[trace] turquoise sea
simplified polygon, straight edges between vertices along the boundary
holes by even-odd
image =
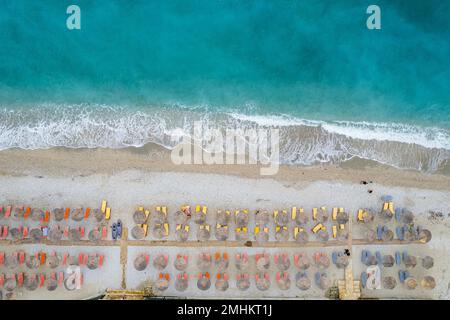
[[[403,168],[434,172],[450,162],[450,0],[376,0],[381,9],[382,30],[367,30],[366,25],[368,3],[358,0],[327,1],[323,0],[171,0],[150,1],[102,0],[40,0],[0,0],[0,149],[16,148],[33,149],[59,146],[121,148],[154,142],[169,148],[174,145],[170,135],[175,132],[189,133],[193,120],[201,120],[211,125],[248,127],[263,126],[280,127],[282,134],[281,161],[288,164],[340,163],[356,156]],[[81,8],[81,30],[67,30],[66,25],[66,7],[75,3]]]

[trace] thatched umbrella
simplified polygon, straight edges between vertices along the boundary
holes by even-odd
[[[15,207],[13,211],[14,211],[14,217],[18,218],[16,219],[20,219],[24,218],[25,213],[25,209],[22,207]]]
[[[336,218],[337,222],[340,224],[346,224],[349,220],[349,214],[347,212],[343,211],[344,212],[338,212]]]
[[[222,271],[227,269],[229,265],[229,262],[227,254],[225,257],[223,255],[218,257],[216,255],[215,264],[218,270]]]
[[[296,275],[296,285],[299,289],[304,291],[309,289],[311,286],[311,282],[306,273],[304,272],[298,272]]]
[[[260,231],[255,237],[256,242],[260,244],[266,243],[269,239],[269,234],[263,231]]]
[[[74,228],[70,228],[72,229],[69,229],[68,237],[70,241],[77,242],[81,240],[81,234],[79,230]]]
[[[250,287],[250,284],[249,275],[246,273],[242,274],[238,274],[236,283],[236,287],[241,291],[245,291],[246,290]]]
[[[72,266],[78,266],[79,264],[79,260],[76,256],[72,255],[71,254],[68,258],[68,264]]]
[[[217,279],[215,283],[215,287],[218,291],[222,291],[222,292],[226,291],[229,287],[229,282],[223,278],[223,274],[220,279]]]
[[[188,264],[188,257],[189,256],[185,255],[178,254],[174,262],[174,266],[177,270],[182,271],[186,269]]]
[[[231,215],[230,211],[224,210],[217,210],[216,215],[216,223],[222,225],[228,225],[231,220]]]
[[[25,262],[26,266],[30,269],[35,269],[39,268],[40,264],[40,262],[38,258],[34,255],[28,255],[26,258]]]
[[[406,267],[409,268],[413,268],[417,265],[417,261],[416,257],[408,254],[409,255],[407,255],[403,257],[403,261]]]
[[[368,257],[367,258],[364,263],[366,266],[377,265],[377,263],[378,263],[375,255],[371,255]]]
[[[5,266],[12,270],[13,269],[17,268],[17,267],[19,264],[19,260],[17,255],[15,254],[10,254],[5,257]]]
[[[99,222],[100,222],[104,220],[105,216],[105,214],[99,209],[93,209],[92,214],[98,223]]]
[[[185,229],[186,225],[182,225],[180,229],[175,232],[176,239],[181,242],[186,242],[189,236],[189,231]]]
[[[323,230],[319,230],[316,235],[317,235],[318,240],[322,241],[323,242],[324,242],[328,241],[329,237],[329,236],[328,232]]]
[[[393,231],[388,229],[389,230],[385,230],[382,234],[381,239],[383,242],[388,242],[393,240],[394,236],[394,235]]]
[[[36,208],[34,208],[31,213],[31,219],[34,221],[38,221],[43,220],[45,214],[43,210]]]
[[[57,221],[62,221],[64,219],[64,215],[65,213],[64,208],[55,208],[53,211],[53,218]]]
[[[394,256],[390,255],[384,255],[382,258],[382,263],[384,267],[392,267],[394,265],[395,261],[395,260]]]
[[[222,241],[223,241],[227,240],[229,236],[229,232],[228,227],[220,226],[222,227],[217,227],[215,230],[215,235],[217,240]]]
[[[428,269],[432,268],[434,265],[434,259],[430,256],[425,256],[422,260],[422,264],[423,268]]]
[[[393,215],[393,213],[389,210],[383,210],[380,214],[381,218],[386,221],[388,221],[392,219]]]
[[[236,253],[235,260],[235,265],[238,270],[243,271],[248,269],[249,263],[248,254]]]
[[[290,266],[290,261],[289,257],[287,253],[283,253],[285,254],[276,254],[274,260],[275,260],[275,264],[279,270],[284,271],[286,271]]]
[[[425,276],[421,281],[421,286],[425,289],[434,289],[436,285],[436,281],[435,280],[432,276]]]
[[[299,231],[295,237],[295,241],[300,244],[305,244],[309,241],[309,237],[308,233],[304,230],[300,231]]]
[[[280,228],[275,234],[275,239],[278,241],[283,242],[287,241],[289,237],[289,233],[288,228]]]
[[[53,278],[49,278],[47,279],[46,280],[46,286],[48,291],[53,291],[57,288],[58,284],[57,280]]]
[[[411,242],[416,240],[416,238],[415,234],[411,229],[410,231],[409,229],[405,231],[403,236],[405,241]]]
[[[264,271],[269,269],[270,265],[270,258],[268,254],[264,254],[260,255],[257,255],[256,258],[256,268],[260,271]]]
[[[11,277],[5,280],[5,282],[3,286],[7,292],[8,291],[11,292],[16,288],[17,284],[17,280],[14,275],[14,277]]]
[[[288,272],[277,272],[276,278],[276,282],[280,290],[287,290],[290,288],[291,282]]]
[[[369,209],[365,209],[363,215],[363,221],[365,224],[372,223],[374,220],[375,216],[373,212]]]
[[[167,216],[164,212],[160,211],[156,211],[153,215],[153,221],[157,224],[162,224],[167,222]]]
[[[405,282],[407,289],[412,290],[416,288],[417,286],[417,280],[413,277],[408,277],[405,281]]]
[[[209,269],[211,265],[211,255],[210,255],[206,253],[201,253],[198,255],[197,262],[197,266],[201,271],[205,271]]]
[[[296,224],[301,226],[306,225],[309,221],[309,216],[303,211],[299,212],[298,212],[295,218],[295,220]]]
[[[88,234],[88,239],[91,241],[96,242],[101,240],[101,236],[102,236],[100,229],[101,228],[93,228]]]
[[[383,288],[386,289],[392,290],[393,289],[396,287],[397,282],[395,278],[391,276],[386,276],[388,277],[384,277],[382,281]]]
[[[317,213],[316,218],[317,222],[322,223],[327,221],[329,216],[328,212],[322,208],[319,208],[317,211]]]
[[[161,270],[165,269],[168,264],[168,255],[163,254],[159,254],[154,258],[153,263],[153,265],[156,269]]]
[[[199,227],[197,230],[197,239],[201,241],[206,241],[210,239],[210,235],[211,235],[209,228],[207,228],[203,226],[204,227]]]
[[[166,290],[169,286],[169,281],[168,279],[163,277],[155,281],[155,286],[156,290],[160,291],[161,292]]]
[[[261,272],[256,274],[256,285],[257,289],[261,291],[265,291],[269,289],[271,284],[270,281],[269,274],[267,273]]]
[[[9,234],[10,234],[12,239],[14,240],[18,240],[22,238],[23,237],[22,233],[20,229],[16,227],[10,229]]]
[[[423,243],[426,243],[430,241],[432,237],[432,235],[430,231],[426,229],[424,229],[419,232],[418,240]]]
[[[36,274],[27,274],[29,275],[25,275],[24,284],[25,288],[30,291],[33,291],[37,289],[39,283],[38,278]]]
[[[316,273],[316,284],[319,288],[324,290],[329,288],[331,285],[331,281],[328,277],[326,273],[318,273],[320,272]]]
[[[262,226],[264,226],[268,223],[270,218],[269,214],[267,210],[256,210],[255,215],[255,224]]]
[[[161,238],[167,237],[166,232],[164,228],[164,225],[158,223],[153,226],[153,233],[154,237],[158,239],[163,239]]]
[[[85,213],[83,209],[84,208],[75,208],[77,209],[73,209],[71,215],[72,220],[79,222],[80,221],[84,219]]]
[[[61,261],[57,254],[53,254],[53,255],[48,256],[46,260],[46,264],[49,268],[54,269],[58,267]]]
[[[100,263],[100,256],[98,255],[89,254],[88,257],[86,265],[90,270],[94,270],[97,269]]]
[[[235,236],[236,241],[244,241],[248,240],[248,232],[246,232],[243,230],[236,229]]]
[[[400,221],[405,224],[412,224],[414,220],[414,214],[412,212],[405,208],[404,209],[403,207],[401,216]]]
[[[347,255],[343,254],[339,255],[338,255],[336,259],[336,267],[342,269],[348,266],[349,262],[349,257]]]
[[[237,227],[244,227],[248,225],[249,219],[249,214],[242,211],[238,211],[235,216],[235,223]]]
[[[174,219],[176,224],[186,224],[189,218],[189,216],[183,211],[176,211],[175,213],[175,217]]]
[[[30,236],[32,243],[37,243],[41,242],[43,235],[43,233],[41,229],[39,228],[35,228],[30,231]]]
[[[136,224],[143,224],[147,221],[147,217],[144,211],[140,210],[138,210],[134,212],[133,216],[133,220],[135,223]]]
[[[200,211],[196,212],[195,212],[193,216],[193,219],[196,224],[205,224],[207,216],[204,212]]]
[[[338,240],[342,241],[347,240],[349,235],[348,228],[343,228],[345,229],[338,228],[337,232],[337,236]]]
[[[138,271],[142,271],[147,267],[148,263],[148,256],[147,256],[143,254],[139,254],[135,259],[133,264],[135,269]]]
[[[306,253],[301,253],[295,256],[295,264],[299,269],[304,270],[308,269],[310,266],[310,260],[307,255]]]
[[[290,219],[290,216],[286,210],[277,211],[279,212],[274,217],[275,224],[281,226],[285,226],[289,223]]]
[[[183,272],[183,273],[178,274],[175,283],[175,287],[177,291],[181,291],[181,292],[186,290],[188,286],[188,277],[187,273]]]
[[[371,229],[370,229],[366,231],[365,236],[366,241],[368,241],[370,243],[374,242],[376,240],[377,236],[376,231],[375,231]]]
[[[145,232],[143,228],[140,225],[136,225],[132,228],[131,233],[131,234],[134,239],[140,240],[144,238],[145,236]]]
[[[197,284],[198,289],[204,291],[209,289],[211,285],[211,282],[208,276],[207,278],[203,273],[203,276],[198,279]]]
[[[325,269],[329,267],[330,265],[330,259],[327,254],[316,252],[314,256],[314,260],[317,267],[321,269]]]
[[[49,231],[48,235],[48,239],[52,242],[57,242],[61,240],[63,236],[63,230],[58,226],[60,225],[54,225]]]

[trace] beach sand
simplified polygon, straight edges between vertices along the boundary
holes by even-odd
[[[69,207],[98,207],[102,199],[107,199],[112,211],[112,220],[120,218],[126,227],[133,228],[132,214],[138,205],[153,208],[157,205],[167,205],[171,214],[184,204],[206,204],[211,212],[221,209],[266,209],[270,211],[293,206],[304,207],[308,213],[312,207],[325,206],[329,208],[336,206],[345,207],[352,215],[360,208],[372,208],[378,212],[381,205],[380,197],[385,194],[393,195],[396,206],[407,207],[416,215],[416,223],[432,231],[433,239],[425,245],[387,246],[372,245],[369,249],[373,252],[378,249],[384,254],[407,250],[418,257],[429,255],[435,257],[435,266],[429,270],[417,267],[410,272],[420,280],[422,276],[429,275],[435,277],[437,285],[434,290],[420,290],[408,291],[398,284],[395,290],[362,291],[362,296],[370,298],[420,298],[449,299],[450,277],[447,270],[450,260],[447,256],[450,240],[450,177],[446,173],[429,175],[413,171],[400,170],[357,159],[340,166],[325,165],[312,167],[290,166],[281,166],[278,174],[273,176],[259,176],[259,167],[246,165],[225,165],[221,166],[189,165],[177,166],[171,163],[169,153],[165,149],[152,145],[141,148],[113,149],[70,149],[58,148],[46,150],[8,150],[0,152],[0,184],[1,204],[19,205],[23,204],[44,208]],[[235,276],[234,263],[230,263],[230,289],[222,293],[216,291],[213,283],[209,291],[194,290],[196,283],[190,279],[189,289],[182,293],[177,292],[172,285],[163,294],[171,296],[212,297],[252,297],[323,298],[325,294],[313,285],[309,291],[301,292],[295,290],[295,274],[297,270],[291,265],[291,289],[284,291],[277,290],[274,278],[271,289],[264,293],[258,292],[253,281],[250,290],[241,294],[235,287]],[[106,285],[114,289],[120,288],[119,259],[119,247],[102,247],[100,251],[106,254],[106,261],[116,261],[113,268],[106,265],[102,272],[115,274],[105,282],[96,281],[92,284],[86,279],[87,287],[75,295],[57,295],[58,289],[54,292],[42,291],[42,298],[88,298],[104,290]],[[160,248],[128,247],[127,288],[134,289],[149,279],[156,280],[156,270],[138,273],[132,266],[133,257],[144,249],[153,256]],[[358,277],[364,266],[359,262],[362,246],[354,245],[354,276]],[[343,279],[343,271],[332,266],[329,270],[332,280]],[[354,238],[362,238],[363,228],[355,226]],[[165,247],[166,252],[174,256],[177,252],[177,247]],[[175,280],[175,271],[172,260],[167,269]],[[282,248],[291,254],[302,251],[301,248]],[[224,251],[224,247],[209,247],[208,252]],[[397,278],[398,267],[385,272]],[[432,212],[443,214],[438,219],[432,218]],[[309,271],[311,281],[316,270],[312,267]],[[194,228],[188,240],[196,240]],[[242,248],[252,254],[259,250]],[[228,251],[232,254],[238,249],[233,248]],[[276,252],[276,247],[266,250]],[[254,230],[251,221],[249,229]],[[176,226],[171,222],[172,231]],[[313,249],[303,250],[312,253]],[[333,248],[326,248],[327,253]]]

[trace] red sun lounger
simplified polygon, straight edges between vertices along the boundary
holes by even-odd
[[[24,273],[22,272],[18,274],[18,286],[21,287],[23,286],[24,278]]]
[[[3,217],[8,218],[11,214],[12,207],[11,206],[7,206],[5,214],[5,216]]]
[[[64,280],[64,272],[62,271],[59,272],[58,281],[58,285],[62,285]]]

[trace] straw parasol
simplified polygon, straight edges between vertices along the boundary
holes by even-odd
[[[147,217],[144,211],[138,210],[136,211],[135,211],[133,215],[133,219],[136,224],[144,224],[146,222],[147,218]]]
[[[57,288],[58,284],[57,280],[52,278],[48,278],[46,281],[46,286],[48,291],[53,291]]]
[[[395,258],[391,255],[384,255],[382,258],[382,263],[384,267],[391,267],[393,266],[395,262]]]
[[[416,257],[408,254],[403,259],[403,261],[406,267],[409,268],[413,268],[417,265],[417,261]]]
[[[72,220],[79,222],[80,221],[84,219],[84,215],[85,215],[83,208],[75,208],[77,209],[73,209],[71,215]]]
[[[184,291],[187,289],[188,285],[188,281],[187,274],[185,273],[180,273],[175,282],[175,287],[177,291]]]
[[[197,239],[201,241],[205,241],[209,240],[211,234],[209,230],[205,228],[198,228],[197,231]]]
[[[304,291],[309,289],[311,286],[311,282],[306,273],[302,272],[298,272],[296,275],[296,285],[299,289]]]
[[[266,273],[261,272],[257,274],[256,282],[256,286],[258,290],[263,291],[265,291],[269,289],[271,284],[269,279],[266,279],[265,275],[268,273]]]
[[[265,232],[262,231],[258,233],[255,237],[256,242],[258,242],[260,244],[265,243],[267,242],[269,238],[269,234]]]
[[[309,241],[309,237],[308,233],[304,230],[303,231],[299,231],[295,238],[296,242],[300,244],[305,244]]]
[[[25,288],[30,291],[33,291],[37,289],[38,285],[38,278],[36,274],[27,274],[29,275],[25,275],[24,284]]]
[[[193,219],[196,224],[204,224],[206,222],[206,218],[207,218],[206,214],[201,211],[197,211],[199,212],[195,212],[193,216]]]
[[[32,210],[31,215],[31,219],[34,221],[38,221],[43,220],[44,216],[44,211],[40,209],[36,208]]]
[[[419,232],[418,240],[423,243],[426,243],[430,241],[432,237],[432,235],[430,231],[426,229],[424,229]]]
[[[58,267],[60,263],[60,257],[59,259],[58,255],[55,254],[53,255],[48,256],[46,260],[46,264],[49,268],[54,269]]]
[[[188,221],[188,217],[186,213],[182,211],[176,211],[174,216],[174,220],[176,224],[184,224]]]
[[[369,209],[365,209],[364,211],[363,218],[363,222],[366,224],[373,222],[375,217],[374,213]]]
[[[288,269],[289,269],[291,263],[290,262],[289,256],[286,254],[280,254],[278,257],[278,261],[277,261],[276,265],[280,271],[285,271]]]
[[[138,271],[142,271],[147,267],[148,263],[147,259],[146,258],[143,254],[139,254],[135,259],[133,264],[135,269]]]
[[[211,285],[211,283],[210,279],[204,276],[203,276],[199,278],[197,282],[197,286],[200,290],[204,291],[209,289]]]
[[[274,218],[275,224],[279,225],[280,226],[285,226],[289,223],[290,219],[290,217],[286,210],[280,210],[276,216]]]
[[[256,210],[255,215],[255,224],[257,224],[263,226],[269,223],[270,216],[267,210]]]
[[[188,264],[188,259],[186,258],[182,255],[177,255],[177,256],[174,262],[174,266],[177,270],[182,271],[186,269]]]
[[[338,255],[336,260],[336,264],[337,268],[343,269],[344,268],[348,266],[349,262],[349,257],[347,255],[343,254],[342,255]]]
[[[17,268],[17,267],[19,263],[18,256],[14,254],[10,254],[5,257],[5,266],[12,270],[13,269]]]
[[[105,216],[105,214],[99,209],[93,209],[92,213],[97,222],[100,222],[104,220]]]
[[[222,271],[227,269],[229,265],[229,260],[224,258],[222,255],[220,258],[215,260],[215,264],[218,270]]]
[[[323,230],[319,230],[317,233],[317,237],[320,241],[325,242],[327,242],[329,238],[329,236],[328,232]]]
[[[169,280],[162,278],[163,279],[158,279],[155,283],[155,288],[159,291],[165,291],[169,286]]]
[[[163,226],[163,224],[155,224],[153,228],[153,234],[155,238],[160,239],[161,239],[167,236]]]
[[[303,210],[302,212],[298,212],[295,218],[295,220],[296,224],[301,225],[299,226],[306,225],[309,221],[309,217]]]
[[[428,269],[432,268],[434,265],[434,259],[430,256],[425,256],[422,260],[422,264],[423,268]]]
[[[240,291],[244,291],[248,289],[250,286],[250,282],[248,274],[241,274],[239,279],[236,282],[236,286]]]
[[[322,209],[323,208],[319,208],[317,211],[316,220],[321,223],[326,222],[328,219],[329,215],[327,211]]]
[[[32,243],[38,243],[42,240],[43,234],[42,230],[39,228],[35,228],[30,231],[30,236]]]
[[[81,234],[79,230],[74,228],[70,228],[69,231],[68,236],[69,240],[75,242],[80,241],[81,237]]]
[[[57,242],[61,240],[63,236],[63,230],[57,225],[55,226],[53,226],[49,231],[48,235],[48,239],[52,242]]]
[[[260,271],[264,271],[269,269],[270,265],[270,257],[267,255],[261,255],[256,261],[256,268]]]
[[[223,274],[221,278],[216,280],[215,287],[218,291],[226,291],[229,287],[229,282],[227,280],[223,279]]]
[[[276,280],[276,282],[280,290],[287,290],[290,288],[291,282],[289,275],[289,273],[285,272],[280,272],[280,279]],[[286,278],[285,276],[286,274]]]
[[[304,270],[308,269],[310,266],[310,260],[306,254],[305,253],[301,253],[298,255],[298,259],[296,265],[299,269]]]
[[[238,211],[235,217],[235,223],[237,227],[244,227],[248,225],[249,219],[249,214],[245,213],[242,211]]]
[[[345,212],[338,212],[336,218],[337,222],[340,224],[346,224],[349,220],[349,215],[348,213],[344,211]]]
[[[436,283],[435,279],[431,276],[425,276],[421,281],[421,286],[425,289],[434,289],[436,285]]]
[[[162,224],[167,222],[167,215],[165,214],[161,211],[156,211],[153,215],[153,221],[157,224]]]
[[[101,232],[99,228],[98,227],[93,229],[88,233],[88,239],[91,241],[96,242],[100,240],[101,238]]]
[[[415,241],[416,239],[414,232],[410,230],[406,230],[404,233],[404,240],[405,240],[409,242]]]
[[[377,265],[377,260],[375,255],[370,255],[372,256],[369,256],[366,260],[364,264],[367,266],[376,265]]]
[[[394,234],[392,230],[387,230],[382,233],[381,240],[384,242],[388,242],[393,240],[394,236]]]
[[[40,262],[38,258],[34,255],[28,255],[26,258],[25,262],[26,266],[30,269],[35,269],[39,268],[40,264]]]
[[[316,266],[321,269],[325,269],[329,267],[330,265],[330,260],[328,256],[324,253],[319,253],[321,254],[316,255],[315,262]]]
[[[189,230],[188,232],[185,228],[185,225],[182,225],[180,229],[175,231],[177,232],[175,234],[177,240],[181,242],[186,242],[189,236]]]
[[[396,287],[397,282],[395,278],[391,276],[386,276],[388,277],[384,277],[382,281],[383,288],[386,289],[392,290],[393,289]]]
[[[133,238],[139,240],[143,239],[145,235],[145,231],[144,230],[140,225],[137,225],[133,227],[131,231],[131,234]]]
[[[209,269],[211,265],[211,256],[208,254],[204,254],[202,253],[198,255],[197,262],[197,266],[201,271],[205,271]]]
[[[280,228],[280,230],[276,231],[275,235],[275,239],[278,241],[283,242],[287,241],[289,237],[289,233],[288,229]]]
[[[412,224],[414,220],[414,214],[412,212],[405,208],[404,209],[403,207],[401,216],[400,221],[405,224]]]
[[[245,257],[244,256],[242,253],[238,253],[240,254],[236,254],[235,263],[236,268],[241,271],[244,271],[248,269],[249,263],[249,259]]]
[[[407,288],[407,289],[412,290],[416,288],[417,286],[417,280],[413,277],[409,277],[405,280],[405,284]]]
[[[216,223],[223,225],[227,225],[230,221],[231,219],[231,215],[229,212],[222,210],[217,210],[216,215]]]
[[[100,257],[97,255],[88,255],[88,257],[86,265],[90,270],[94,270],[98,268],[100,260]]]
[[[153,265],[156,269],[161,270],[165,269],[168,263],[168,259],[166,259],[165,255],[161,254],[159,254],[154,258],[153,263]]]
[[[348,228],[343,228],[345,229],[338,228],[337,233],[337,238],[342,241],[347,240],[349,235]]]
[[[13,240],[18,240],[22,238],[22,233],[20,229],[15,227],[15,228],[10,229],[10,232],[9,232]]]
[[[63,208],[55,208],[53,211],[53,218],[57,221],[62,221],[64,217],[64,213],[65,213]]]
[[[317,284],[319,288],[324,290],[329,288],[331,286],[331,282],[326,273],[321,273],[318,280]]]
[[[228,228],[222,227],[220,227],[215,229],[215,233],[216,239],[220,241],[224,241],[228,239],[229,233]]]
[[[14,217],[18,218],[16,219],[21,219],[23,218],[25,213],[25,209],[22,207],[15,207],[13,211],[14,211]]]
[[[366,231],[365,236],[366,241],[368,241],[370,243],[374,242],[376,240],[377,236],[376,232],[374,230],[370,229]]]

